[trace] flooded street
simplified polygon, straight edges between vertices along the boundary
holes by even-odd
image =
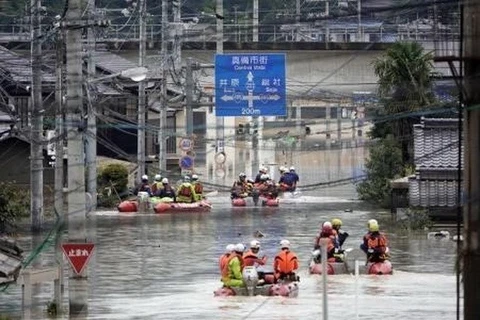
[[[227,193],[212,196],[213,210],[208,213],[172,214],[158,215],[120,214],[114,211],[102,211],[90,214],[87,220],[89,240],[97,245],[89,265],[88,319],[322,319],[322,283],[320,275],[308,275],[308,266],[314,238],[321,222],[336,217],[342,218],[345,229],[350,235],[343,248],[354,248],[347,259],[353,263],[355,257],[363,261],[364,255],[357,249],[366,230],[366,221],[371,218],[378,219],[382,230],[389,236],[394,272],[393,276],[371,276],[335,275],[328,278],[329,319],[421,319],[425,320],[454,319],[456,314],[456,289],[455,262],[456,244],[450,240],[427,240],[426,231],[413,236],[399,230],[393,223],[389,212],[376,209],[356,200],[355,187],[350,184],[336,187],[324,187],[316,191],[303,191],[297,199],[282,200],[278,208],[254,207],[232,208]],[[214,298],[213,291],[221,286],[217,261],[228,243],[250,243],[257,230],[265,236],[259,238],[263,253],[270,257],[266,264],[271,265],[281,239],[288,238],[301,261],[299,298],[263,297],[242,297]],[[334,160],[336,170],[329,170],[328,166],[310,172],[307,165],[295,164],[310,183],[328,180],[327,174],[333,180],[351,177],[352,172],[358,172],[358,164],[364,160],[339,152],[339,158],[346,158],[345,163]],[[21,286],[11,286],[1,295],[0,312],[20,318],[21,310]],[[43,284],[35,288],[33,319],[46,319],[46,306],[53,296],[53,284]],[[37,263],[44,266],[52,264],[54,251],[51,247]],[[30,237],[21,237],[18,242],[27,250],[31,244]],[[68,307],[68,280],[65,289],[64,305]]]

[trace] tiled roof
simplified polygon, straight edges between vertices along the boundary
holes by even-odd
[[[409,203],[411,206],[430,207],[452,207],[457,205],[457,191],[458,185],[457,181],[447,180],[425,180],[409,179]]]
[[[139,65],[131,61],[116,54],[106,51],[95,51],[92,56],[97,68],[101,69],[108,73],[113,74],[119,73],[128,69],[135,68]],[[146,67],[150,70],[146,78],[153,79],[159,79],[159,74],[152,68]],[[145,65],[148,65],[147,60]]]
[[[30,60],[23,57],[1,46],[0,47],[0,76],[11,78],[13,82],[22,83],[31,83],[32,72]],[[43,77],[42,81],[48,83],[55,83],[55,78],[54,74],[47,72],[43,72]]]
[[[458,119],[423,119],[421,124],[414,125],[414,160],[417,170],[433,168],[458,168],[458,146],[459,142],[458,137]],[[463,144],[461,150],[461,162],[463,168]]]
[[[409,179],[409,204],[412,206],[431,207],[451,207],[457,205],[458,171],[459,144],[458,129],[458,119],[442,119],[433,118],[429,119],[422,119],[422,123],[414,126],[414,161],[416,169],[415,177]],[[461,147],[461,164],[463,170],[463,144]]]

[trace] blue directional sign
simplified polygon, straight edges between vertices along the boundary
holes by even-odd
[[[286,116],[286,99],[285,54],[259,54],[228,54],[215,56],[215,94],[216,116]]]
[[[194,160],[192,157],[188,156],[184,156],[179,160],[179,164],[180,168],[185,169],[192,169],[194,165]]]

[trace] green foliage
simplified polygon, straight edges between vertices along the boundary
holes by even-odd
[[[57,305],[56,302],[52,301],[49,301],[47,305],[47,313],[49,317],[54,317],[58,315]]]
[[[391,132],[401,143],[402,153],[402,158],[405,163],[413,163],[413,124],[419,121],[418,117],[411,116],[410,113],[432,104],[434,100],[432,89],[432,78],[434,67],[432,53],[425,53],[423,48],[418,42],[397,42],[391,47],[380,57],[373,61],[374,71],[378,77],[379,93],[383,103],[384,108],[377,114],[377,118],[382,117],[395,115],[396,116],[387,123],[378,123],[372,131],[372,135],[376,137],[383,137]]]
[[[424,230],[433,226],[433,222],[430,217],[427,209],[422,209],[408,208],[406,212],[406,218],[400,221],[400,227],[405,230],[412,231],[420,230]]]
[[[28,191],[10,182],[0,182],[0,234],[13,232],[16,226],[17,219],[28,216],[30,212],[30,199]]]
[[[128,169],[124,166],[120,164],[109,164],[101,170],[98,176],[98,191],[99,197],[98,202],[99,206],[112,207],[117,204],[121,197],[127,194],[128,178]]]
[[[390,180],[399,177],[403,174],[403,165],[401,151],[397,142],[390,135],[387,139],[382,139],[377,143],[371,146],[369,150],[370,154],[365,165],[367,178],[357,185],[357,191],[361,199],[386,207],[389,205],[391,189]]]

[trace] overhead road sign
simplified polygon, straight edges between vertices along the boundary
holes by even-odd
[[[94,249],[94,243],[66,243],[62,245],[62,249],[70,264],[72,268],[77,275],[81,274],[91,257]]]
[[[215,57],[215,108],[216,116],[286,116],[286,79],[285,54],[259,54],[217,54]]]

